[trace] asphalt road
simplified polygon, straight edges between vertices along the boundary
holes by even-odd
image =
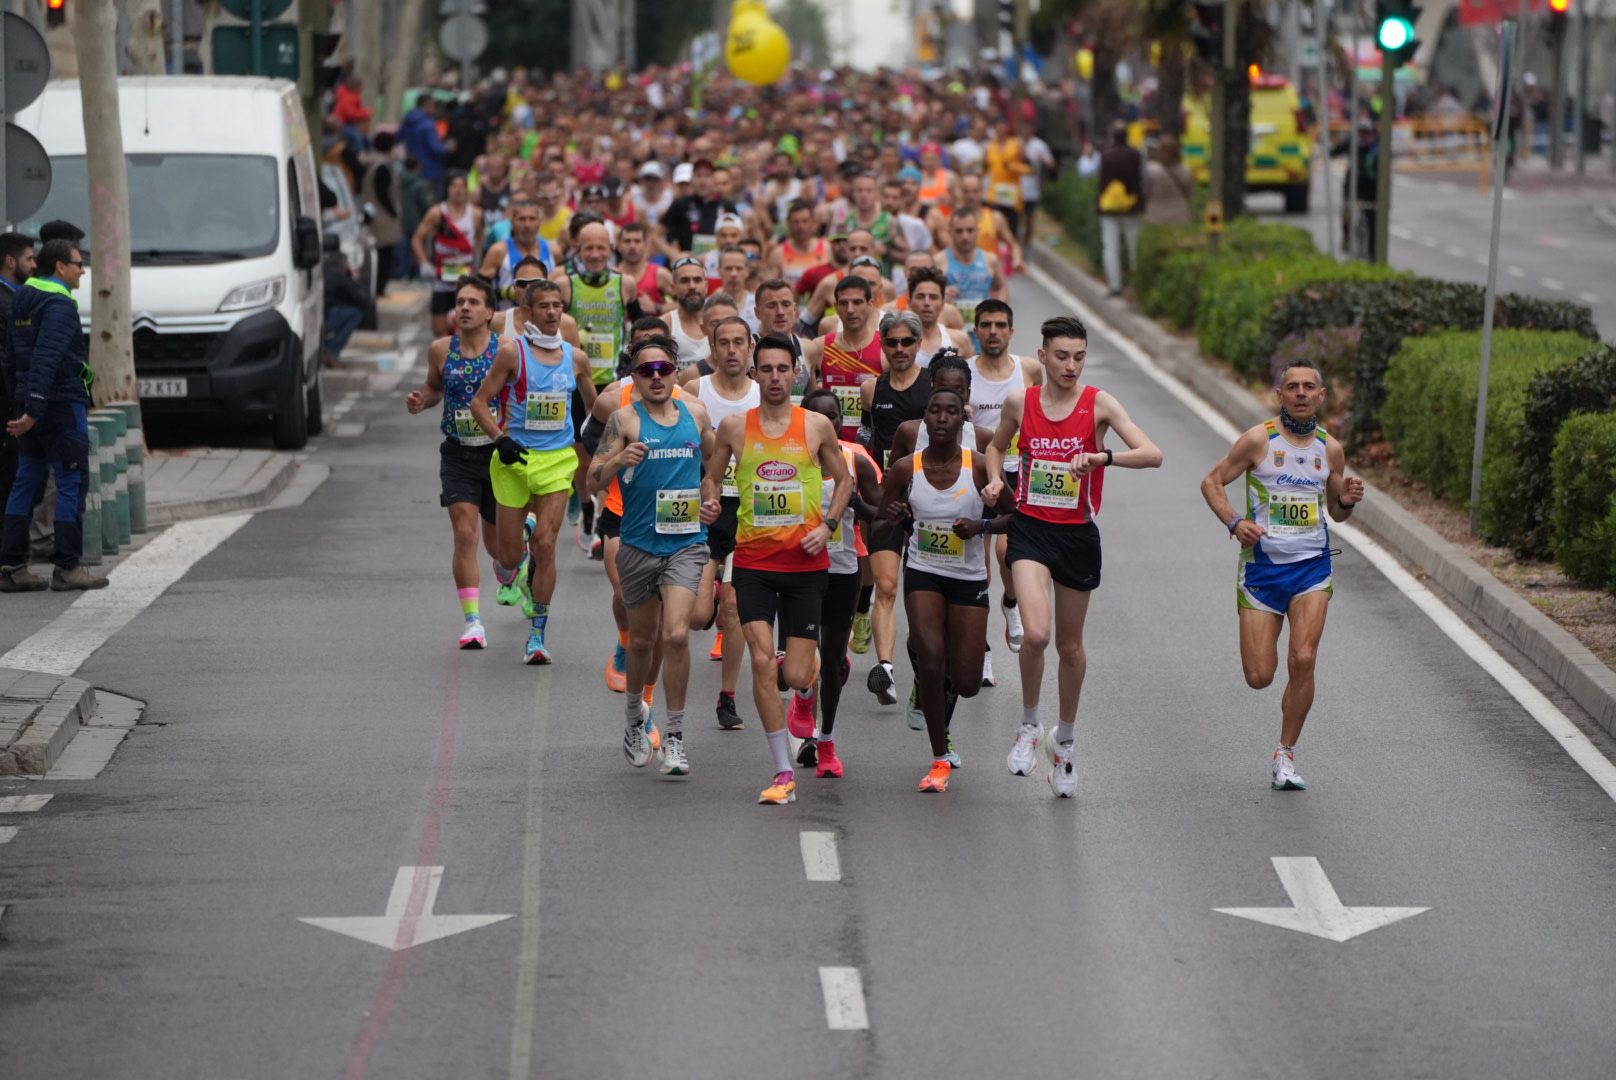
[[[43,810],[0,818],[19,830],[0,855],[0,1055],[7,1078],[846,1077],[1607,1077],[1616,1058],[1609,992],[1616,973],[1616,805],[1533,719],[1351,546],[1339,561],[1316,707],[1297,759],[1310,791],[1277,794],[1266,783],[1281,689],[1251,692],[1239,677],[1232,592],[1235,552],[1196,491],[1223,440],[1099,336],[1089,379],[1116,393],[1167,454],[1162,471],[1114,475],[1102,518],[1108,562],[1089,617],[1090,672],[1077,739],[1082,785],[1077,800],[1055,801],[1042,777],[1012,778],[1002,763],[1020,713],[1009,651],[994,651],[1001,685],[962,705],[956,727],[966,766],[941,798],[914,791],[929,762],[925,741],[863,690],[861,657],[838,732],[847,778],[803,781],[793,807],[755,805],[772,767],[743,683],[744,731],[720,732],[710,716],[718,665],[697,659],[688,730],[694,773],[682,781],[627,767],[619,751],[621,702],[600,680],[612,636],[601,569],[567,544],[551,635],[556,667],[523,668],[521,619],[489,604],[490,651],[461,654],[431,424],[386,399],[360,403],[368,434],[321,447],[333,475],[299,507],[256,513],[87,661],[82,677],[150,702],[148,716],[97,780],[72,784],[0,782],[0,794],[54,792]],[[1217,907],[1287,907],[1274,858],[1316,859],[1344,904],[1429,908],[1343,944],[1216,912]],[[512,917],[397,954],[298,920],[382,915],[400,867],[443,866],[434,913]],[[30,638],[65,602],[51,595],[4,600],[0,650]],[[1014,286],[1023,352],[1057,301],[1024,278]],[[832,834],[840,879],[808,880],[803,831]],[[858,972],[862,1001],[837,981],[840,967]]]

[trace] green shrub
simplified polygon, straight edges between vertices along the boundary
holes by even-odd
[[[1193,325],[1200,292],[1200,283],[1212,258],[1208,251],[1201,249],[1181,252],[1166,259],[1156,274],[1148,291],[1140,295],[1141,306],[1147,314],[1164,321],[1178,329],[1186,329]]]
[[[1361,330],[1355,326],[1321,328],[1290,335],[1281,342],[1269,362],[1270,382],[1276,382],[1280,372],[1290,363],[1302,360],[1309,361],[1318,367],[1329,390],[1319,420],[1333,431],[1339,418],[1348,414],[1351,397],[1351,380],[1356,366]]]
[[[1096,270],[1102,265],[1103,256],[1097,207],[1098,189],[1097,177],[1080,177],[1075,169],[1069,169],[1043,189],[1043,205],[1061,224],[1068,237],[1081,246]]]
[[[1223,359],[1248,376],[1265,376],[1276,342],[1268,338],[1267,323],[1274,306],[1285,296],[1310,285],[1339,280],[1387,280],[1401,278],[1400,272],[1369,263],[1343,263],[1322,254],[1282,254],[1271,256],[1253,254],[1250,258],[1219,258],[1208,267],[1196,313],[1197,338],[1203,352]]]
[[[1304,227],[1267,221],[1249,217],[1239,217],[1227,225],[1220,244],[1223,253],[1244,256],[1256,254],[1277,255],[1296,255],[1317,253],[1317,248],[1312,236]]]
[[[1483,317],[1484,289],[1480,286],[1420,278],[1407,278],[1397,281],[1331,281],[1311,283],[1281,299],[1268,316],[1266,333],[1274,343],[1295,332],[1331,325],[1361,325],[1363,332],[1355,381],[1351,434],[1359,441],[1372,439],[1381,426],[1380,411],[1386,397],[1386,367],[1405,338],[1445,329],[1479,330]],[[1571,331],[1593,341],[1599,336],[1587,306],[1508,293],[1497,297],[1494,327],[1503,328]]]
[[[1135,255],[1132,285],[1142,305],[1158,280],[1165,264],[1171,258],[1183,254],[1203,252],[1207,247],[1204,229],[1198,225],[1145,224],[1141,227]]]
[[[1515,496],[1523,518],[1523,528],[1516,547],[1521,554],[1533,557],[1547,557],[1551,552],[1549,521],[1553,495],[1551,460],[1555,433],[1572,413],[1616,412],[1616,346],[1601,345],[1571,365],[1534,376],[1527,390],[1523,428],[1533,436],[1520,446],[1515,471]]]
[[[1563,423],[1555,439],[1552,457],[1552,487],[1551,536],[1555,559],[1570,578],[1582,584],[1616,591],[1616,413],[1576,414]]]
[[[1475,425],[1481,335],[1477,331],[1451,331],[1407,340],[1393,358],[1386,379],[1386,401],[1381,413],[1386,435],[1396,449],[1402,470],[1443,498],[1462,503],[1468,500]],[[1482,535],[1491,543],[1512,544],[1525,523],[1515,496],[1515,465],[1521,444],[1527,439],[1523,407],[1527,388],[1535,374],[1574,362],[1587,349],[1587,342],[1575,333],[1507,330],[1494,333],[1487,413],[1487,436],[1483,454],[1483,479],[1479,519]]]
[[[1181,329],[1192,325],[1199,296],[1199,278],[1213,257],[1203,225],[1146,225],[1141,230],[1131,282],[1142,309],[1153,317],[1164,318]],[[1298,226],[1241,218],[1227,225],[1220,244],[1219,259],[1246,259],[1311,254],[1316,251],[1311,235]],[[1170,269],[1170,264],[1188,260]]]

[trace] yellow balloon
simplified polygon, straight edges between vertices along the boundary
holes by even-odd
[[[755,15],[770,18],[766,3],[762,0],[734,0],[732,7],[732,21],[741,17]]]
[[[789,40],[781,28],[765,16],[747,13],[739,15],[731,22],[726,41],[726,58],[730,70],[736,77],[755,85],[768,85],[778,81],[790,65],[791,49]]]
[[[1094,64],[1094,55],[1091,49],[1081,48],[1075,53],[1075,64],[1079,77],[1086,81],[1092,79]]]

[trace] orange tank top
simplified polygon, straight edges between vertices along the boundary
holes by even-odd
[[[777,438],[769,438],[762,429],[760,408],[747,411],[745,437],[736,478],[739,495],[734,563],[735,567],[786,572],[826,570],[830,567],[828,551],[809,556],[801,547],[803,539],[824,520],[821,499],[823,477],[817,458],[811,453],[806,435],[807,411],[794,406],[787,430]]]

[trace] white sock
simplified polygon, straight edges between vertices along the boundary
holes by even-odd
[[[1055,736],[1057,744],[1068,744],[1074,742],[1074,731],[1075,723],[1058,722]]]
[[[1023,726],[1037,727],[1040,726],[1038,714],[1038,706],[1034,705],[1029,707],[1024,707]]]
[[[629,696],[625,704],[625,715],[626,727],[631,728],[643,724],[644,718],[642,707],[643,703],[639,694]]]
[[[784,727],[777,731],[767,733],[771,751],[773,755],[777,772],[793,772],[788,733]]]

